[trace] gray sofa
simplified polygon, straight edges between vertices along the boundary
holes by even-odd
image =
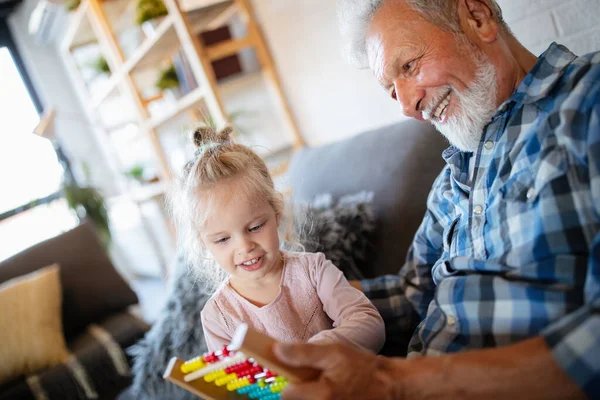
[[[448,145],[444,138],[429,124],[411,120],[406,120],[393,125],[362,133],[345,140],[321,147],[302,149],[295,154],[289,170],[289,179],[295,201],[307,201],[322,193],[331,193],[335,198],[363,191],[373,192],[373,207],[378,220],[378,229],[374,255],[361,269],[367,278],[387,274],[396,274],[402,265],[413,237],[424,215],[427,197],[432,184],[444,165],[441,154]]]
[[[85,222],[70,231],[31,247],[0,263],[0,283],[55,263],[59,263],[63,299],[62,304],[63,330],[72,359],[66,364],[35,372],[39,387],[34,388],[25,376],[0,385],[0,400],[9,399],[33,400],[42,398],[50,400],[81,399],[112,400],[132,381],[130,370],[131,359],[124,350],[137,342],[150,327],[128,311],[128,307],[137,303],[137,296],[117,272],[99,241],[91,222]]]
[[[443,167],[442,151],[449,145],[429,124],[408,120],[371,131],[362,133],[342,141],[319,147],[301,149],[294,156],[288,172],[294,200],[298,202],[309,201],[322,194],[330,194],[335,198],[367,191],[373,193],[372,207],[377,219],[373,256],[360,268],[364,275],[373,277],[385,274],[396,274],[402,265],[414,234],[424,215],[427,195],[435,178]],[[204,347],[202,343],[194,344],[189,341],[202,341],[201,335],[191,335],[184,341],[185,345],[169,343],[167,339],[154,346],[146,344],[147,349],[153,348],[163,364],[169,361],[163,352],[179,352],[179,357],[185,357],[183,349],[195,348],[194,356]],[[410,331],[405,338],[388,338],[382,354],[401,356],[406,352]],[[162,392],[157,387],[157,380],[161,377],[141,374],[141,386],[147,388],[152,386],[152,393]],[[163,388],[166,394],[152,399],[188,399],[187,394],[168,388]],[[130,400],[147,398],[130,388],[118,396],[119,400]],[[165,311],[166,318],[171,318],[175,309],[180,309],[178,301],[172,302],[177,296],[172,294],[170,298],[172,304]],[[207,298],[196,292],[193,304],[202,304]],[[187,327],[190,332],[198,332],[199,326]],[[193,325],[197,316],[188,316]],[[152,379],[152,383],[144,384],[145,379]],[[187,318],[182,315],[176,318]],[[156,350],[157,345],[162,351]]]

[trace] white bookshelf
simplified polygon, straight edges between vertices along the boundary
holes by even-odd
[[[70,18],[70,23],[61,46],[64,57],[71,60],[73,80],[80,86],[91,116],[102,126],[108,136],[121,132],[125,126],[137,126],[149,142],[155,153],[155,160],[162,180],[167,181],[176,173],[161,143],[166,129],[181,135],[181,126],[192,126],[196,120],[209,115],[219,128],[228,123],[228,116],[233,112],[241,111],[254,114],[253,118],[246,118],[247,132],[241,138],[254,146],[263,154],[304,144],[282,90],[276,70],[249,0],[163,0],[169,13],[159,21],[152,36],[143,37],[134,23],[135,0],[84,0]],[[176,52],[184,57],[197,87],[169,102],[158,92],[146,97],[147,88],[152,86],[160,67],[168,64]],[[222,83],[218,83],[212,70],[211,62],[253,48],[260,71],[241,74]],[[91,84],[81,71],[86,69],[77,59],[79,53],[91,46],[105,57],[111,71],[109,76],[96,78]],[[231,23],[233,19],[244,22],[246,35],[206,47],[198,38],[199,34]],[[116,169],[128,167],[116,165]]]

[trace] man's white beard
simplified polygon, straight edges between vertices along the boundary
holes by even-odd
[[[497,109],[496,101],[497,87],[497,75],[495,66],[481,54],[476,54],[475,59],[477,66],[476,76],[470,87],[462,93],[451,86],[445,87],[436,98],[430,102],[432,108],[439,103],[448,91],[452,89],[452,96],[455,102],[453,112],[444,124],[440,123],[438,119],[432,117],[433,110],[427,110],[425,116],[449,141],[453,145],[463,152],[474,152],[478,149],[484,129]]]

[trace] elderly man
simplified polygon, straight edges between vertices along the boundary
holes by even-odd
[[[359,399],[549,399],[600,398],[600,53],[579,57],[554,43],[538,59],[517,41],[502,19],[501,10],[494,0],[341,0],[342,17],[356,61],[366,62],[390,97],[397,101],[406,115],[433,123],[452,145],[443,155],[447,164],[433,186],[428,201],[428,209],[399,275],[360,282],[360,286],[385,317],[389,337],[414,331],[407,359],[382,358],[344,346],[278,345],[274,350],[281,360],[294,366],[310,366],[323,370],[318,381],[288,386],[284,399],[354,398]]]

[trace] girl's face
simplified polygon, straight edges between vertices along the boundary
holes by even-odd
[[[210,212],[203,226],[201,237],[205,248],[209,251],[221,268],[231,275],[232,281],[238,285],[242,284],[257,283],[263,279],[277,274],[283,265],[280,252],[278,230],[279,220],[272,206],[259,196],[239,190],[241,177],[230,181],[221,183],[210,189]]]

